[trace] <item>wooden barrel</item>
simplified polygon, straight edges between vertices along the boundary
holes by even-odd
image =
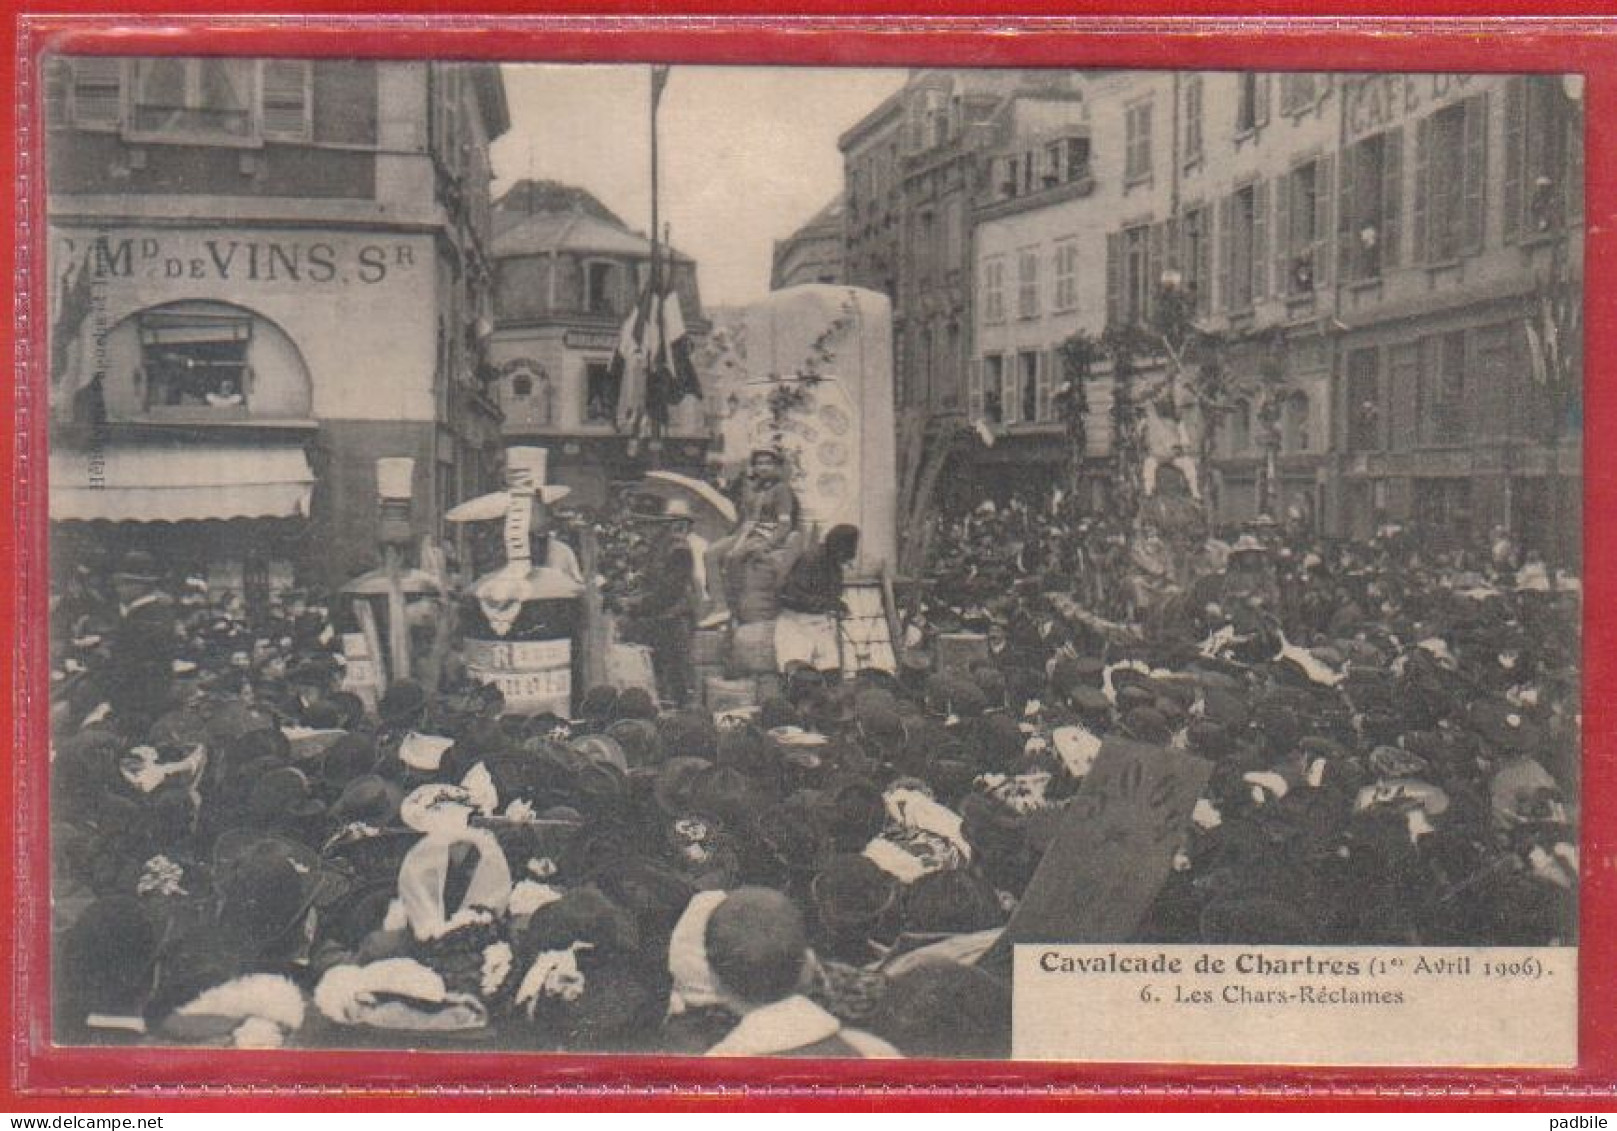
[[[973,662],[990,659],[989,644],[986,635],[971,633],[947,633],[939,636],[936,641],[936,666],[940,671],[951,668],[968,668]]]
[[[778,612],[778,593],[782,576],[777,564],[769,555],[749,559],[742,567],[743,575],[739,598],[733,612],[737,621],[743,625],[767,621],[772,623]]]
[[[567,717],[571,715],[572,685],[572,644],[570,639],[513,642],[494,639],[467,639],[464,644],[467,675],[478,682],[494,684],[503,693],[506,711],[516,714],[551,712]]]
[[[691,653],[693,663],[698,666],[709,665],[719,665],[723,663],[726,649],[726,632],[722,629],[705,629],[694,632]]]
[[[769,620],[738,625],[733,632],[730,647],[728,669],[732,675],[755,675],[775,672],[776,668],[775,643],[775,620]]]
[[[693,666],[695,688],[698,694],[704,696],[704,704],[707,687],[710,681],[716,680],[722,683],[725,677],[725,671],[722,665],[715,664],[711,665],[698,663]]]
[[[756,705],[756,683],[752,678],[726,679],[710,676],[704,683],[704,697],[708,711],[716,712],[754,706]]]

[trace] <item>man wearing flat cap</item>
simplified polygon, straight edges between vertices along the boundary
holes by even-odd
[[[644,576],[644,583],[628,602],[636,635],[652,648],[652,661],[661,697],[678,706],[684,706],[690,698],[695,676],[690,652],[696,606],[695,565],[689,537],[694,520],[688,505],[682,498],[669,501],[660,514],[642,516],[645,520],[659,523],[663,528]]]
[[[125,554],[115,568],[110,581],[119,605],[119,620],[109,642],[110,658],[106,673],[106,698],[120,724],[130,736],[140,737],[150,722],[165,711],[172,691],[172,664],[178,652],[177,616],[174,599],[161,588],[158,566],[150,553],[136,550]]]

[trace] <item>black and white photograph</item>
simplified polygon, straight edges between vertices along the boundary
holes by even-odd
[[[50,54],[41,69],[49,340],[38,402],[48,415],[50,959],[53,1044],[770,1057],[1502,1066],[1576,1063],[1581,758],[1584,91],[1578,74],[842,68]]]

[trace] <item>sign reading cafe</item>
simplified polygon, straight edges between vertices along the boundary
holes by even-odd
[[[361,242],[342,238],[212,235],[172,233],[137,235],[98,232],[58,237],[55,263],[88,263],[96,278],[139,281],[173,280],[214,281],[230,283],[373,285],[384,282],[390,274],[415,268],[416,247],[404,242]]]
[[[1349,79],[1344,88],[1347,133],[1354,139],[1391,127],[1416,116],[1425,109],[1459,97],[1471,86],[1473,76],[1462,74],[1411,75],[1405,74],[1376,74]]]

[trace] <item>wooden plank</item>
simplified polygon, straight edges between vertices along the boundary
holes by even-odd
[[[1018,943],[1103,944],[1129,941],[1168,875],[1194,807],[1213,769],[1209,761],[1157,746],[1109,736],[1075,798],[1061,817],[1061,825],[999,941],[983,961],[1007,965]]]
[[[608,683],[608,669],[611,635],[610,626],[605,616],[600,592],[594,581],[598,575],[599,545],[593,530],[586,523],[580,535],[580,568],[585,580],[583,616],[583,628],[579,645],[582,650],[581,668],[586,689]]]

